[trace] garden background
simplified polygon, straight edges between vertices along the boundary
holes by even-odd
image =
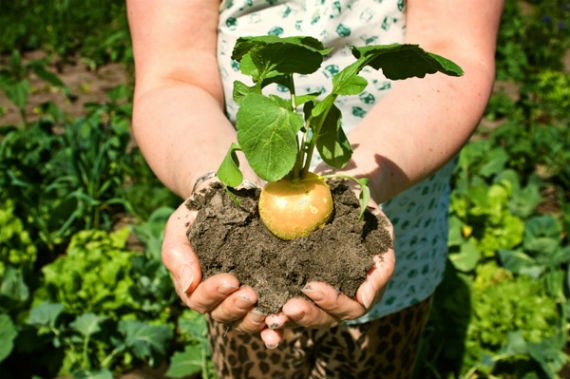
[[[130,137],[133,79],[133,62],[124,2],[109,0],[0,0],[0,273],[0,378],[68,378],[213,377],[203,316],[181,306],[159,256],[165,220],[180,201],[155,179]],[[569,378],[570,207],[570,2],[564,0],[506,1],[497,50],[497,84],[479,129],[462,152],[453,178],[449,243],[450,253],[444,281],[438,289],[415,371],[422,378]]]

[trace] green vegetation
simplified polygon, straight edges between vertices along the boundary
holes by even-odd
[[[130,67],[132,58],[123,1],[2,2],[0,45],[0,87],[8,102],[19,110],[20,121],[0,126],[0,377],[37,377],[112,378],[144,366],[164,367],[168,377],[197,376],[213,378],[204,317],[179,305],[170,278],[159,257],[164,223],[179,201],[157,181],[132,143],[129,128],[131,112],[130,99],[132,90],[130,82],[115,86],[104,100],[88,105],[79,118],[64,113],[61,106],[49,101],[38,105],[34,117],[26,112],[34,77],[73,101],[78,96],[61,80],[59,70],[68,62],[83,62],[93,70],[115,61]],[[570,4],[559,0],[533,1],[525,4],[507,0],[497,51],[497,77],[507,89],[494,93],[478,131],[462,152],[454,174],[450,211],[449,260],[443,283],[437,290],[416,369],[419,378],[552,378],[569,376],[570,218],[570,72],[563,62],[570,47]],[[39,49],[45,54],[31,58],[27,54]],[[7,106],[0,104],[0,120]]]

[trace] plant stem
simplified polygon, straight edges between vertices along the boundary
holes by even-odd
[[[334,104],[337,95],[333,94],[330,94],[331,98],[330,104],[323,112],[318,119],[318,124],[312,127],[313,134],[309,143],[307,151],[307,155],[302,172],[301,173],[301,178],[304,178],[307,174],[310,168],[311,163],[313,154],[315,147],[317,141],[322,127],[327,117],[330,110]]]
[[[290,179],[294,180],[299,178],[299,174],[301,169],[303,165],[304,152],[305,142],[305,134],[299,144],[299,137],[296,138],[297,146],[297,155]],[[297,112],[296,100],[295,98],[296,94],[293,76],[293,73],[288,76],[290,84],[290,92],[292,108],[293,112]]]
[[[104,367],[109,368],[112,361],[115,357],[118,354],[124,350],[124,346],[118,346],[100,363],[101,367]]]
[[[83,366],[86,367],[90,367],[90,364],[87,352],[90,336],[89,335],[84,339],[83,350]]]

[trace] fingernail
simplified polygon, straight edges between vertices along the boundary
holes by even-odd
[[[272,350],[276,349],[279,345],[277,344],[267,344],[266,347],[267,349]]]
[[[369,287],[365,287],[368,288],[365,292],[362,297],[363,304],[365,308],[365,309],[369,309],[371,304],[374,299],[375,293],[374,295],[374,291]]]
[[[193,282],[193,276],[192,271],[189,265],[184,265],[179,275],[179,280],[181,285],[184,292],[184,293],[188,293],[190,289]]]
[[[255,314],[262,316],[267,316],[268,313],[267,313],[263,311],[258,308],[254,308],[252,312]]]
[[[322,292],[317,290],[315,290],[308,285],[302,289],[302,292],[305,294],[314,301],[318,301],[317,302],[322,300],[324,296]]]
[[[223,284],[222,286],[218,288],[218,292],[219,292],[224,295],[228,295],[232,293],[240,287],[232,285],[227,284]]]
[[[247,303],[251,304],[255,304],[257,302],[244,296],[239,296],[239,299]]]

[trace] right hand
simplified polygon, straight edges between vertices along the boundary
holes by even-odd
[[[265,315],[254,308],[258,298],[254,290],[247,286],[240,287],[240,283],[235,276],[228,274],[219,274],[202,281],[202,274],[198,258],[191,246],[186,236],[187,229],[195,219],[197,212],[189,210],[184,202],[173,213],[166,224],[162,249],[162,259],[165,266],[171,273],[176,291],[183,303],[192,309],[202,314],[209,313],[214,320],[225,323],[233,323],[234,329],[248,333],[259,333],[265,328]]]

